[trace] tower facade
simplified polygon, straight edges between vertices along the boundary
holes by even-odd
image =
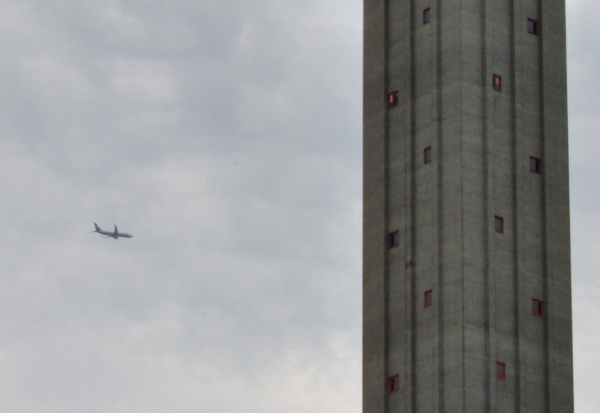
[[[573,413],[572,340],[567,122],[565,0],[364,0],[364,205],[363,282],[364,286],[363,395],[364,413],[468,413],[506,412]]]

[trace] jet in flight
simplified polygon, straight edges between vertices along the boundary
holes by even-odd
[[[97,230],[93,231],[112,238],[117,239],[120,237],[128,238],[132,238],[132,235],[124,233],[119,233],[117,229],[116,224],[113,232],[105,231],[101,230],[98,225],[94,223],[96,229]]]

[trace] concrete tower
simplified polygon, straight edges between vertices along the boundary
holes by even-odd
[[[364,413],[573,413],[573,401],[567,114],[564,0],[364,0]]]

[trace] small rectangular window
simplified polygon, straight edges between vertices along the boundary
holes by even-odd
[[[530,170],[531,172],[541,174],[541,159],[533,157],[530,157]]]
[[[432,290],[429,290],[424,293],[424,307],[427,307],[425,308],[432,306],[433,303]]]
[[[399,245],[399,231],[396,231],[389,234],[388,233],[387,241],[387,245],[389,249],[400,246]]]
[[[432,9],[428,8],[423,11],[423,23],[424,25],[430,23],[431,21],[431,10]]]
[[[535,315],[539,317],[543,317],[544,315],[544,302],[540,300],[534,299],[532,299],[532,311],[533,315]]]
[[[500,233],[504,233],[503,222],[503,218],[498,216],[495,216],[494,219],[495,228],[495,232]]]
[[[497,91],[502,91],[502,80],[500,76],[494,74],[493,77],[493,89]]]
[[[397,374],[396,376],[390,377],[388,379],[388,392],[391,393],[399,391],[399,377]]]
[[[537,35],[535,36],[539,35],[539,22],[535,20],[527,18],[527,25],[528,33],[530,34]]]
[[[506,368],[505,364],[498,362],[496,364],[496,378],[500,380],[505,380],[506,378]]]
[[[387,102],[388,109],[392,108],[398,105],[398,91],[394,91],[394,92],[389,93],[388,97]]]
[[[426,164],[431,162],[432,160],[432,152],[431,147],[428,147],[424,149],[424,163]]]

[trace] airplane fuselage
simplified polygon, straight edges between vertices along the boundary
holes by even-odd
[[[105,235],[112,238],[117,239],[121,237],[126,238],[132,238],[132,235],[126,233],[122,233],[118,232],[116,225],[114,231],[110,232],[111,231],[105,231],[100,229],[97,224],[94,224],[96,228],[97,229],[93,232],[96,232],[102,235]]]
[[[111,237],[115,239],[117,239],[120,237],[128,238],[132,238],[132,235],[124,233],[117,232],[115,235],[115,233],[101,230],[102,231],[95,231],[103,235],[106,235]]]

